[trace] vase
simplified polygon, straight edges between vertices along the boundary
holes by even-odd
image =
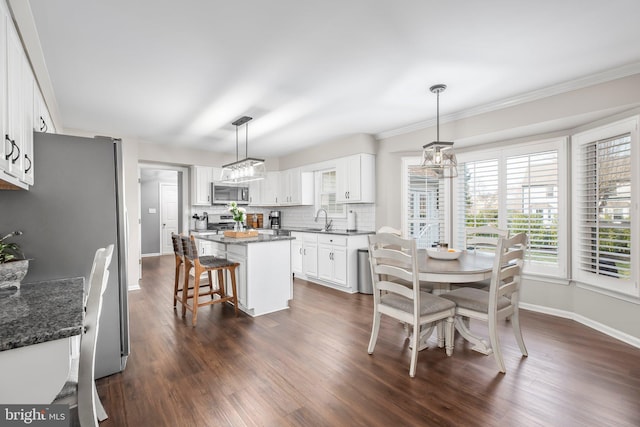
[[[240,221],[236,221],[234,225],[234,231],[239,232],[240,232],[244,231],[244,224]]]
[[[18,260],[16,261],[11,261],[6,263],[0,264],[0,288],[4,288],[14,286],[19,289],[21,282],[27,274],[29,260]]]

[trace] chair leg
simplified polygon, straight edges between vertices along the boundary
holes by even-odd
[[[189,283],[189,273],[192,267],[191,263],[185,263],[184,282],[182,292],[182,319],[186,316],[187,305],[188,301]]]
[[[196,267],[194,270],[194,293],[193,298],[192,321],[192,326],[196,326],[197,321],[198,303],[199,292],[200,282],[200,276],[203,272]]]
[[[419,333],[414,333],[412,337],[412,341],[411,356],[410,369],[409,374],[411,378],[415,377],[415,373],[417,364],[417,360],[419,344]],[[413,327],[414,331],[419,331],[420,327],[416,322]]]
[[[96,389],[95,382],[94,383],[93,391],[96,409],[96,415],[99,422],[106,420],[108,416],[102,404]]]
[[[381,313],[374,311],[372,329],[370,340],[368,348],[368,354],[373,354],[374,350],[377,340],[381,319]]]
[[[225,297],[226,296],[225,277],[224,270],[220,269],[217,271],[218,289],[218,293],[221,297]]]
[[[501,373],[506,373],[506,369],[502,355],[498,331],[498,326],[496,320],[490,318],[489,323],[489,335],[491,347],[496,361],[498,365],[499,369]]]
[[[454,346],[455,333],[454,324],[454,318],[455,317],[451,316],[446,319],[445,334],[445,340],[446,352],[447,356],[451,356],[453,354]]]
[[[232,294],[234,306],[234,310],[236,317],[238,314],[238,302],[237,293],[236,278],[235,274],[236,268],[232,267],[228,270],[230,270],[230,274],[232,290]],[[224,292],[225,287],[224,286],[224,279],[220,284],[221,288]]]
[[[519,321],[519,312],[518,307],[515,307],[514,313],[510,316],[513,330],[518,344],[523,355],[524,356],[529,356],[523,339]]]
[[[213,301],[214,298],[214,293],[213,282],[213,278],[211,270],[208,270],[207,273],[208,273],[209,285],[210,296]]]
[[[177,297],[179,289],[179,277],[180,273],[181,261],[180,262],[178,258],[176,261],[175,278],[174,288],[173,303],[173,305],[174,309],[177,305]]]

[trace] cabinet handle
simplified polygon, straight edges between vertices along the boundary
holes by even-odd
[[[12,143],[13,145],[18,151],[16,155],[16,157],[11,159],[12,164],[15,164],[16,162],[20,157],[21,151],[17,144],[16,145],[14,140],[12,140]],[[13,150],[12,151],[13,153]]]
[[[41,125],[40,127],[40,131],[42,132],[46,132],[47,128],[47,126],[46,122],[42,116],[40,116]]]
[[[303,252],[303,249],[301,248],[300,247],[299,252],[302,256]]]
[[[8,142],[9,142],[11,149],[11,151],[7,154],[5,156],[5,160],[9,160],[12,156],[14,151],[15,144],[13,140],[10,139],[8,135],[5,135],[5,145],[7,141]]]
[[[24,172],[27,173],[31,170],[32,166],[32,162],[27,153],[23,156],[26,158],[24,159],[29,161],[29,165],[25,170]]]

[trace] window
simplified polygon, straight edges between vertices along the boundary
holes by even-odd
[[[328,217],[344,217],[346,214],[346,205],[336,203],[336,169],[329,169],[331,170],[320,171],[316,173],[316,185],[318,198],[316,204],[320,207],[317,209],[326,209]]]
[[[512,235],[522,232],[527,232],[529,239],[529,245],[528,256],[530,261],[552,264],[557,264],[558,252],[558,221],[559,217],[558,202],[558,150],[506,157],[506,171],[507,181],[506,185],[507,227]]]
[[[403,232],[405,236],[416,238],[418,248],[427,248],[440,241],[445,241],[445,210],[443,204],[444,180],[426,176],[420,166],[421,157],[403,158]]]
[[[576,160],[573,179],[575,189],[573,200],[574,209],[573,222],[573,240],[574,244],[573,269],[574,278],[582,283],[604,288],[618,292],[639,296],[637,281],[637,250],[631,242],[637,241],[637,221],[631,221],[632,216],[637,213],[638,178],[632,169],[632,165],[639,165],[637,149],[638,119],[634,118],[575,135],[573,142],[573,156]]]
[[[525,231],[530,239],[525,268],[526,272],[563,278],[567,278],[566,245],[566,233],[559,232],[567,227],[566,216],[561,216],[561,212],[566,212],[566,204],[562,195],[566,193],[566,177],[560,173],[559,165],[563,162],[566,145],[566,138],[558,138],[489,151],[460,153],[459,158],[459,175],[455,184],[454,223],[454,239],[457,247],[464,247],[466,227],[490,225],[509,230],[510,236]]]

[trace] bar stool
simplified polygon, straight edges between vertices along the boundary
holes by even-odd
[[[173,297],[173,307],[176,308],[178,302],[182,303],[182,298],[177,295],[183,291],[183,289],[180,285],[180,281],[179,279],[180,273],[180,269],[184,263],[186,268],[184,257],[183,247],[181,237],[183,236],[172,233],[171,235],[174,251],[176,265],[175,270],[174,292]],[[192,291],[193,287],[192,287],[187,288]],[[186,297],[190,298],[193,297],[189,295]],[[211,287],[211,283],[207,286]]]
[[[194,267],[194,277],[193,296],[189,295],[189,292],[182,292],[182,316],[185,317],[187,308],[192,311],[192,325],[195,326],[197,322],[197,311],[199,307],[230,301],[234,304],[235,315],[237,316],[238,312],[238,307],[236,281],[236,269],[240,264],[226,259],[213,256],[205,256],[199,257],[197,248],[194,236],[187,237],[181,235],[185,266],[185,279],[183,289],[189,289],[188,284],[190,270]],[[209,292],[199,293],[200,285],[200,277],[204,272],[208,272],[209,282],[211,287]],[[225,288],[225,271],[228,271],[231,279],[232,295],[227,295]],[[217,271],[218,281],[218,288],[213,290],[212,271]],[[217,294],[219,298],[209,300],[200,302],[198,297]],[[194,299],[191,305],[188,303],[190,298]]]

